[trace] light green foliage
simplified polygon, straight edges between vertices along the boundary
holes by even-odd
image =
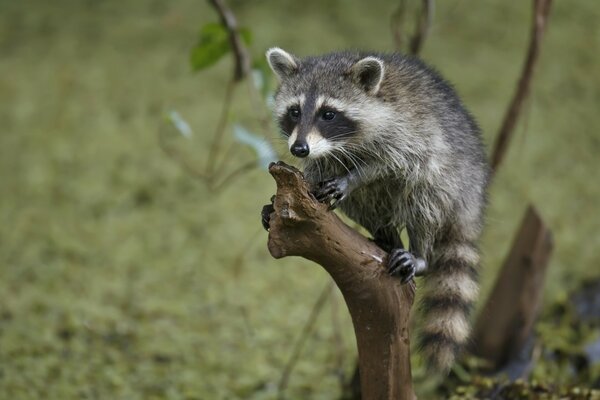
[[[229,39],[229,35],[225,27],[220,23],[207,23],[201,29],[198,42],[192,50],[190,58],[192,69],[196,71],[204,69],[216,63],[226,54],[231,50],[231,45]],[[246,28],[241,28],[239,32],[241,38],[247,44],[251,44],[251,34],[250,30]]]
[[[329,277],[318,267],[299,257],[274,261],[266,250],[266,236],[259,224],[259,210],[274,192],[273,180],[258,168],[215,196],[159,150],[157,134],[167,112],[177,110],[195,132],[190,138],[175,134],[173,140],[195,166],[204,167],[232,62],[228,56],[197,74],[191,73],[188,61],[200,27],[218,20],[204,1],[36,1],[0,1],[0,393],[2,399],[107,399],[272,399],[283,366],[319,292]],[[600,262],[598,226],[600,187],[596,182],[600,149],[600,73],[600,3],[591,1],[555,3],[531,98],[508,156],[491,190],[491,204],[484,242],[485,267],[482,273],[485,295],[528,202],[534,202],[554,232],[556,245],[548,276],[546,300],[552,303],[585,276],[597,275]],[[422,55],[452,81],[483,128],[487,144],[491,144],[519,72],[530,28],[530,2],[448,0],[437,2],[435,24]],[[388,1],[231,1],[241,24],[252,29],[254,56],[276,44],[301,56],[343,48],[392,49],[388,18],[396,4]],[[349,375],[355,352],[352,328],[340,295],[335,293],[344,336],[339,343],[333,331],[331,302],[323,311],[291,379],[288,394],[291,399],[332,399],[339,391],[336,369],[339,347]],[[231,117],[252,132],[277,137],[275,132],[262,132],[255,109],[243,90],[238,91]],[[235,144],[230,126],[224,148],[233,165],[254,160],[253,149]],[[416,370],[419,391],[432,379]]]

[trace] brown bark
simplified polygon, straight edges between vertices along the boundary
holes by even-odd
[[[519,231],[514,241],[510,252],[504,263],[493,289],[476,323],[473,338],[473,353],[489,361],[495,370],[500,369],[517,356],[530,336],[541,304],[546,269],[553,247],[551,233],[542,220],[534,207],[529,205]]]
[[[414,284],[403,285],[387,274],[385,267],[386,253],[373,243],[341,221],[333,212],[328,211],[328,206],[316,201],[299,171],[282,163],[271,164],[269,170],[277,184],[277,193],[274,200],[275,212],[271,214],[268,247],[272,257],[301,256],[320,264],[331,276],[342,292],[353,321],[358,349],[362,393],[364,399],[416,399],[412,386],[409,346],[409,316],[414,297]]]

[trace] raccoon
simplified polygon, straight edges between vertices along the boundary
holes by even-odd
[[[376,243],[389,253],[387,264],[388,272],[405,283],[417,276],[423,275],[420,331],[417,336],[421,351],[430,368],[446,372],[454,362],[456,354],[467,342],[470,330],[469,313],[478,295],[478,267],[480,260],[478,245],[483,223],[489,172],[479,128],[451,86],[438,73],[418,59],[400,54],[341,52],[300,59],[279,48],[271,48],[265,55],[280,83],[274,99],[274,113],[292,154],[301,161],[305,177],[312,186],[315,197],[333,208],[339,207],[347,216],[368,230]],[[404,247],[400,234],[406,228],[410,248]],[[270,210],[268,206],[263,214],[263,224],[267,230]]]

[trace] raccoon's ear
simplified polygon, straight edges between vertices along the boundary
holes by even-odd
[[[350,73],[353,81],[363,88],[368,94],[375,94],[379,91],[380,85],[384,76],[384,64],[382,60],[376,57],[369,56],[360,60],[351,67]]]
[[[266,57],[269,64],[271,68],[280,80],[282,80],[291,76],[297,72],[298,68],[298,63],[295,57],[280,48],[275,47],[270,49],[266,53]]]

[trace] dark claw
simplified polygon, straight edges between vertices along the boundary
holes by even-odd
[[[333,189],[328,189],[326,190],[320,191],[316,194],[316,198],[320,201],[325,201],[335,195],[335,190]]]
[[[410,272],[406,276],[401,279],[401,283],[404,284],[408,283],[410,280],[414,278],[415,274],[415,270],[414,265],[410,270]]]
[[[273,205],[274,204],[268,204],[264,206],[263,207],[261,213],[261,221],[263,226],[265,230],[269,231],[270,227],[270,215],[275,211]]]
[[[317,184],[313,194],[319,202],[329,203],[329,211],[337,208],[338,204],[345,199],[348,193],[348,184],[346,179],[342,177],[343,178],[334,178],[323,181]]]
[[[395,249],[390,253],[388,263],[388,273],[393,276],[397,276],[400,277],[403,284],[408,282],[415,276],[416,268],[415,261],[415,257],[409,252],[404,249],[398,248],[400,249]]]

